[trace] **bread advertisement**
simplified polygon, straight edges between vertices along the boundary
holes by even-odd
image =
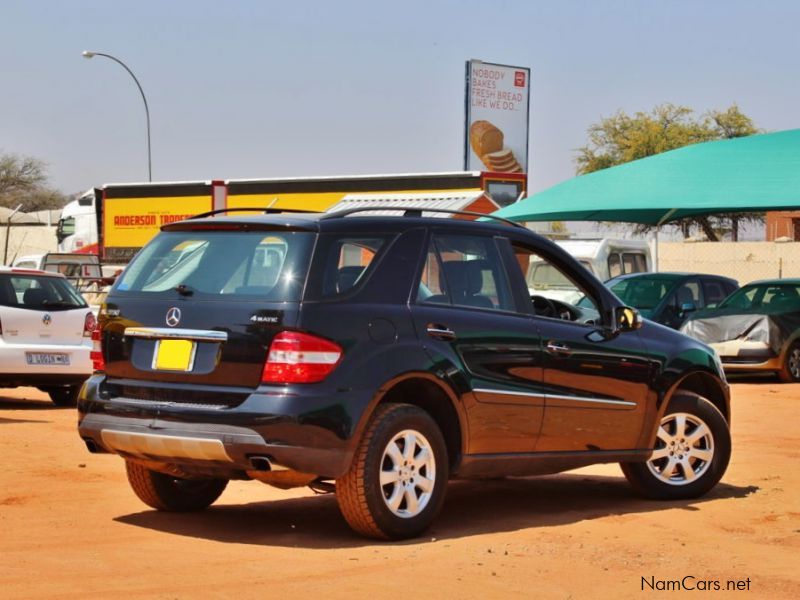
[[[465,156],[465,169],[501,173],[527,173],[529,113],[529,86],[530,72],[528,68],[493,64],[475,60],[467,61]]]

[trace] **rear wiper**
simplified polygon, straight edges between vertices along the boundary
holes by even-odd
[[[189,286],[185,284],[180,284],[174,288],[180,295],[185,296],[190,296],[194,294],[194,289]]]

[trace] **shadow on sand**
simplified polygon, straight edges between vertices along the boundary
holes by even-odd
[[[742,498],[759,491],[755,486],[740,487],[722,483],[704,497],[691,500],[663,502],[645,500],[636,496],[622,477],[562,474],[546,477],[452,482],[442,511],[433,526],[421,539],[451,539],[482,534],[567,524],[609,516],[661,511],[677,508],[694,511],[709,500]],[[230,543],[311,548],[351,548],[379,544],[359,537],[349,529],[339,512],[334,496],[329,495],[254,503],[238,506],[215,506],[204,512],[183,514],[148,511],[117,517],[115,521],[173,534]],[[411,540],[403,543],[414,544],[420,540]]]

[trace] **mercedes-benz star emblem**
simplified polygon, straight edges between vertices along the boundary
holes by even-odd
[[[171,327],[175,327],[179,324],[181,317],[181,310],[176,307],[171,307],[166,314],[166,324]]]
[[[52,318],[50,314],[46,313],[42,316],[42,322],[45,326],[49,326],[51,324]]]

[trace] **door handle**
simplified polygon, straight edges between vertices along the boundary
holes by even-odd
[[[554,355],[567,356],[572,355],[572,349],[567,346],[553,341],[548,341],[546,348],[547,352]]]
[[[444,325],[429,323],[427,326],[427,332],[429,336],[437,339],[444,340],[456,340],[456,333]]]

